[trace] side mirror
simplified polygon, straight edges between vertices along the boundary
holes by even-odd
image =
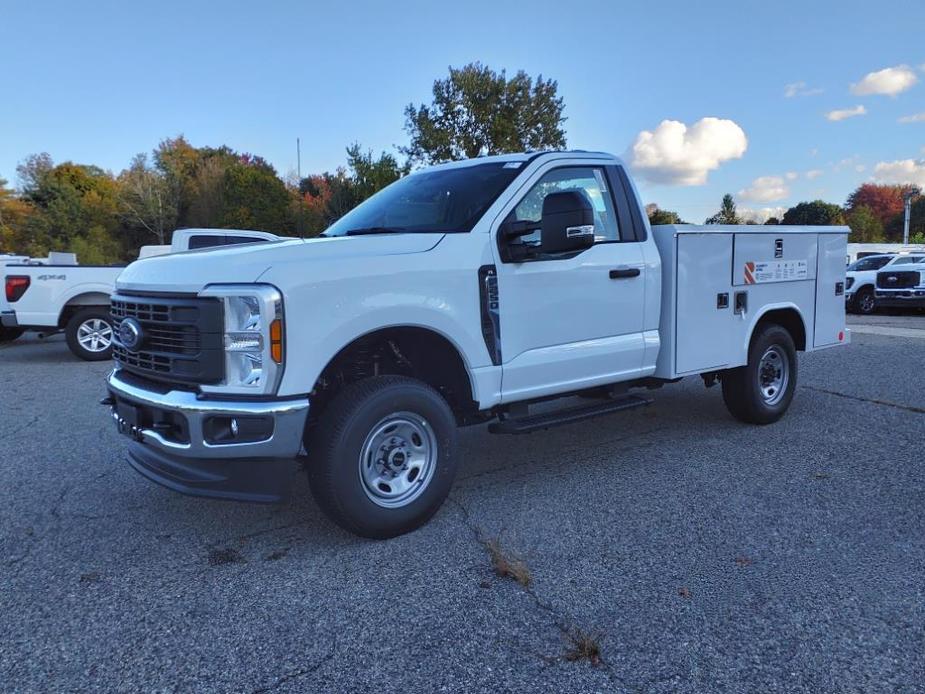
[[[593,245],[595,240],[594,213],[593,207],[586,194],[580,191],[565,191],[551,193],[544,197],[541,226],[541,241],[540,250],[544,253],[558,253],[583,250]]]

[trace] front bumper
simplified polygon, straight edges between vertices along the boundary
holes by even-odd
[[[879,290],[875,292],[875,300],[878,306],[891,308],[904,307],[925,307],[925,290],[918,288],[911,289],[888,291],[881,291]]]
[[[129,462],[140,473],[152,480],[177,491],[195,495],[253,501],[276,501],[282,496],[281,484],[296,467],[295,458],[300,454],[309,405],[306,397],[268,401],[228,400],[204,398],[189,390],[157,390],[139,385],[133,378],[117,369],[110,373],[107,382],[112,417],[119,431],[134,440],[129,449]],[[233,420],[244,422],[257,420],[263,428],[256,436],[251,432],[249,440],[238,442],[225,435],[221,442],[215,442],[216,422],[228,422]]]
[[[18,328],[19,326],[15,311],[3,311],[0,315],[0,326],[7,328]]]

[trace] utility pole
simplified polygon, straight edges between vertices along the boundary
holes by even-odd
[[[297,175],[298,179],[297,186],[299,197],[299,218],[297,224],[300,238],[304,238],[304,194],[302,193],[301,186],[302,179],[301,174],[301,161],[300,138],[297,137]]]
[[[908,189],[904,194],[904,220],[903,243],[905,245],[909,244],[910,221],[912,199],[917,196],[920,192],[918,188],[913,186]]]

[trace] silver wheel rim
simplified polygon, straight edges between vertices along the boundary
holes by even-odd
[[[106,321],[99,318],[91,318],[82,322],[77,329],[77,342],[86,350],[93,353],[97,353],[105,351],[110,347],[112,340],[112,326]]]
[[[437,450],[436,438],[432,428],[422,416],[408,412],[398,412],[389,415],[381,420],[372,428],[363,445],[359,459],[359,475],[365,492],[373,503],[386,508],[399,508],[410,504],[424,492],[431,480],[436,466]]]
[[[861,297],[860,305],[861,311],[866,313],[872,311],[875,305],[875,301],[873,296],[870,292],[865,292]]]
[[[760,360],[758,366],[758,372],[759,388],[762,398],[767,405],[774,406],[782,400],[789,384],[789,362],[785,352],[779,345],[772,345],[766,351]]]

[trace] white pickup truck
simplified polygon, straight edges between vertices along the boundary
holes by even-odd
[[[120,275],[112,301],[116,368],[108,377],[106,403],[119,430],[130,437],[127,460],[141,474],[179,492],[260,502],[279,499],[297,460],[306,466],[312,491],[323,511],[344,528],[366,537],[386,538],[415,529],[436,511],[447,496],[458,465],[456,426],[489,422],[492,433],[523,433],[648,404],[632,388],[653,388],[696,374],[709,386],[719,382],[729,412],[746,423],[769,424],[786,413],[797,383],[797,353],[846,344],[844,292],[847,227],[676,226],[651,228],[622,161],[601,152],[549,152],[488,157],[436,166],[406,176],[352,210],[317,239],[154,258],[134,263]]]
[[[69,348],[76,356],[91,361],[111,359],[112,329],[109,314],[109,297],[123,266],[80,266],[73,254],[52,253],[47,259],[34,259],[22,256],[0,256],[0,269],[4,274],[4,294],[0,298],[0,342],[11,342],[28,330],[47,335],[64,330]],[[204,229],[185,229],[174,232],[170,246],[146,246],[141,249],[139,259],[171,253],[232,244],[263,242],[281,238],[268,232]]]

